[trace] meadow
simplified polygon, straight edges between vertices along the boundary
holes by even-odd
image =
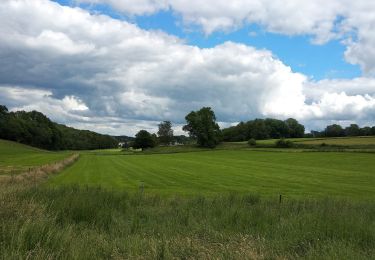
[[[296,259],[371,259],[375,254],[375,162],[373,153],[347,152],[307,152],[290,149],[281,150],[275,149],[263,150],[249,149],[242,145],[224,145],[217,150],[203,150],[192,147],[182,148],[158,148],[151,151],[131,153],[116,149],[81,152],[79,160],[61,171],[35,183],[25,178],[9,183],[0,183],[0,259]],[[46,159],[37,161],[36,166],[72,154],[68,152],[58,153],[48,152],[8,142],[3,144],[14,147],[13,157],[18,159],[17,148],[21,159],[12,162],[28,165],[26,151],[35,156],[45,154]]]

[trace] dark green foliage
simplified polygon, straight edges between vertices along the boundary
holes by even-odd
[[[83,150],[104,149],[113,148],[117,147],[118,143],[115,139],[108,135],[104,135],[96,133],[91,131],[85,130],[78,130],[64,125],[56,124],[58,128],[62,134],[62,149],[75,150]]]
[[[256,146],[256,140],[253,138],[252,138],[248,140],[248,145],[251,146]]]
[[[321,132],[317,131],[311,131],[312,136],[315,137],[336,137],[357,136],[371,136],[375,135],[375,126],[371,127],[367,126],[361,128],[356,124],[352,124],[344,129],[342,126],[335,124],[326,127],[324,131]]]
[[[158,126],[158,130],[157,134],[159,138],[160,143],[166,145],[167,145],[171,144],[173,140],[173,136],[172,123],[169,121],[163,121],[165,122],[161,122]]]
[[[112,148],[116,146],[117,142],[109,136],[99,134],[89,131],[79,130],[54,123],[43,114],[37,111],[25,112],[26,111],[9,112],[5,106],[0,106],[0,138],[15,141],[44,149],[55,150],[76,150],[93,149]]]
[[[305,127],[301,124],[298,123],[298,121],[292,118],[290,118],[285,121],[285,122],[288,128],[288,134],[290,138],[297,138],[304,137]]]
[[[346,127],[344,131],[345,131],[345,136],[360,136],[361,134],[361,130],[357,124],[352,124],[348,127]]]
[[[324,132],[325,132],[325,136],[330,137],[339,137],[344,136],[344,132],[343,128],[340,125],[334,124],[332,125],[327,126]]]
[[[183,130],[189,132],[190,137],[196,138],[199,146],[213,148],[220,142],[221,133],[218,125],[216,122],[216,118],[214,112],[209,107],[205,107],[197,111],[193,111],[188,114],[185,118],[188,124],[183,127]]]
[[[283,138],[280,139],[275,142],[276,147],[281,148],[289,148],[293,147],[293,142],[289,140],[287,140]]]
[[[142,149],[147,148],[151,148],[156,146],[156,135],[153,135],[148,132],[149,131],[143,130],[141,130],[136,134],[135,139],[133,145],[133,147],[137,149],[142,148]]]
[[[230,141],[234,142],[239,141],[245,141],[253,138],[257,140],[284,138],[299,138],[304,136],[304,131],[305,129],[303,125],[299,124],[297,120],[290,118],[284,121],[279,120],[275,119],[268,118],[266,119],[257,119],[249,121],[245,123],[241,122],[236,126],[230,127],[222,130],[223,140],[226,141]]]

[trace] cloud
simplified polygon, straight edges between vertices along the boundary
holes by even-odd
[[[133,24],[102,15],[92,14],[80,8],[64,7],[46,0],[5,0],[0,3],[0,95],[0,102],[14,109],[39,110],[56,121],[76,127],[94,130],[105,133],[133,135],[142,128],[154,130],[160,120],[172,120],[179,130],[184,121],[184,116],[190,111],[206,106],[212,107],[223,125],[259,117],[296,118],[310,124],[312,120],[357,120],[361,122],[374,122],[374,78],[366,77],[344,81],[337,80],[312,82],[304,75],[293,71],[269,51],[231,42],[227,42],[211,48],[201,48],[184,44],[180,39],[161,32],[143,30]]]
[[[168,9],[180,15],[186,26],[192,25],[200,27],[206,35],[218,31],[228,31],[235,30],[247,24],[259,24],[265,31],[287,35],[309,35],[313,37],[312,42],[318,44],[323,44],[333,39],[342,41],[347,48],[344,56],[348,62],[360,65],[365,75],[375,75],[375,37],[373,33],[375,26],[375,2],[366,0],[353,1],[349,0],[316,0],[312,1],[302,0],[235,0],[231,1],[221,0],[170,0],[150,1],[128,0],[79,0],[78,2],[110,4],[116,9],[129,15],[140,15],[149,14]]]

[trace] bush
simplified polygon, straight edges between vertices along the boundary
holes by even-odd
[[[275,144],[276,144],[276,147],[281,148],[289,148],[293,147],[293,142],[289,140],[287,140],[283,138],[282,138],[278,140],[277,140]]]
[[[252,138],[248,140],[248,145],[251,146],[256,146],[256,140],[253,138]]]

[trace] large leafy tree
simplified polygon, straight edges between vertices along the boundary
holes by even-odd
[[[299,124],[297,120],[292,118],[288,118],[290,119],[285,120],[285,122],[288,128],[289,136],[290,137],[295,138],[299,138],[304,136],[305,131],[305,127],[301,124]]]
[[[348,136],[357,136],[361,135],[361,130],[357,124],[351,124],[351,125],[345,128],[345,135]]]
[[[145,148],[151,148],[155,146],[156,145],[155,140],[155,136],[154,136],[147,131],[145,130],[140,130],[135,136],[134,144],[133,147],[137,149],[140,148],[144,149]]]
[[[220,141],[220,136],[221,134],[219,126],[216,122],[216,118],[214,113],[210,107],[204,107],[198,111],[193,111],[188,114],[185,118],[188,124],[183,127],[183,130],[189,132],[190,137],[196,138],[199,146],[206,147],[214,148]]]
[[[172,123],[169,121],[162,121],[158,126],[158,130],[157,134],[159,138],[161,144],[170,144],[173,140],[173,136]]]
[[[344,132],[343,128],[340,125],[334,124],[327,126],[325,130],[324,131],[326,136],[331,137],[337,137],[344,136]]]

